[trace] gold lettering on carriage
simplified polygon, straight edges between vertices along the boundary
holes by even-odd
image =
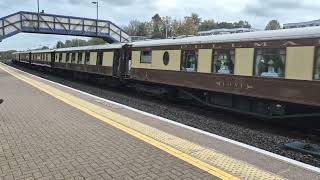
[[[281,46],[294,46],[298,45],[298,44],[292,41],[288,41],[286,42]]]
[[[248,84],[250,83],[236,82],[221,81],[217,81],[219,82],[216,82],[216,85],[220,87],[224,87],[228,88],[229,86],[229,88],[240,89],[249,90],[254,88],[253,85]]]
[[[266,47],[267,46],[267,42],[262,42],[258,43],[260,42],[255,42],[254,45],[256,47]]]
[[[241,48],[242,46],[243,45],[238,45],[234,43],[232,43],[232,48]]]
[[[216,44],[212,44],[212,48],[218,48],[216,49],[221,48],[223,47],[219,46],[216,46]]]

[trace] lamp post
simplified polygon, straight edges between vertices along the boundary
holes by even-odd
[[[168,22],[167,18],[166,21],[163,21],[161,18],[161,21],[165,26],[166,39],[168,39]]]
[[[39,18],[40,14],[40,4],[39,0],[37,0],[37,4],[38,18],[37,16],[38,24],[37,22],[38,26],[38,30],[40,27],[40,21],[39,23],[40,19],[40,16]]]
[[[98,36],[98,25],[99,11],[99,4],[98,0],[96,1],[91,1],[93,2],[91,3],[96,5],[96,33]]]
[[[39,4],[40,6],[39,0],[37,0],[37,9],[38,15],[40,13],[40,9]]]

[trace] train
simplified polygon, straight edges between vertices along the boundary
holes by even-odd
[[[310,117],[320,116],[320,27],[304,27],[306,28],[287,29],[204,36],[197,36],[174,39],[148,40],[135,42],[110,44],[90,46],[16,52],[12,61],[26,66],[42,68],[52,72],[66,72],[81,76],[92,76],[101,78],[111,83],[117,83],[124,87],[133,87],[144,90],[139,92],[149,92],[172,98],[187,98],[189,103],[195,102],[206,106],[249,115],[267,118]]]

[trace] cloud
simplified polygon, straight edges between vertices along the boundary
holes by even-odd
[[[320,6],[320,3],[315,1],[307,0],[303,1],[299,0],[254,0],[246,5],[242,12],[259,17],[276,17],[276,16],[280,17],[297,14],[298,13],[306,13],[311,14],[309,13],[315,12],[315,13],[319,10]]]
[[[305,21],[319,19],[318,12],[320,8],[320,1],[308,0],[217,0],[99,0],[99,18],[109,20],[120,26],[128,24],[130,20],[136,19],[141,21],[150,20],[153,15],[158,13],[162,16],[170,16],[177,19],[182,19],[193,12],[198,13],[202,19],[213,19],[217,21],[228,21],[232,22],[240,20],[246,20],[256,28],[263,29],[270,19],[277,19],[281,23]],[[47,13],[83,17],[92,18],[96,18],[96,11],[95,7],[91,2],[95,0],[40,0],[40,9]],[[28,34],[22,34],[7,39],[0,43],[0,49],[25,49],[43,44],[53,44],[59,40],[64,40],[73,37],[46,35]],[[36,11],[37,7],[36,0],[0,0],[0,17],[23,10],[28,11]],[[23,43],[20,39],[24,39]]]
[[[119,7],[123,7],[142,4],[152,4],[156,1],[152,0],[99,0],[99,3],[111,7],[109,8]],[[64,1],[66,3],[73,5],[87,5],[91,3],[93,1],[87,0],[61,0]]]

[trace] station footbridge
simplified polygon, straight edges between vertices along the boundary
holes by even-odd
[[[19,33],[31,33],[46,34],[67,35],[74,36],[95,37],[103,39],[108,43],[123,42],[130,42],[130,36],[123,30],[118,26],[111,22],[106,20],[101,20],[85,18],[68,16],[49,14],[21,11],[16,13],[0,18],[0,42],[4,39],[10,37]]]

